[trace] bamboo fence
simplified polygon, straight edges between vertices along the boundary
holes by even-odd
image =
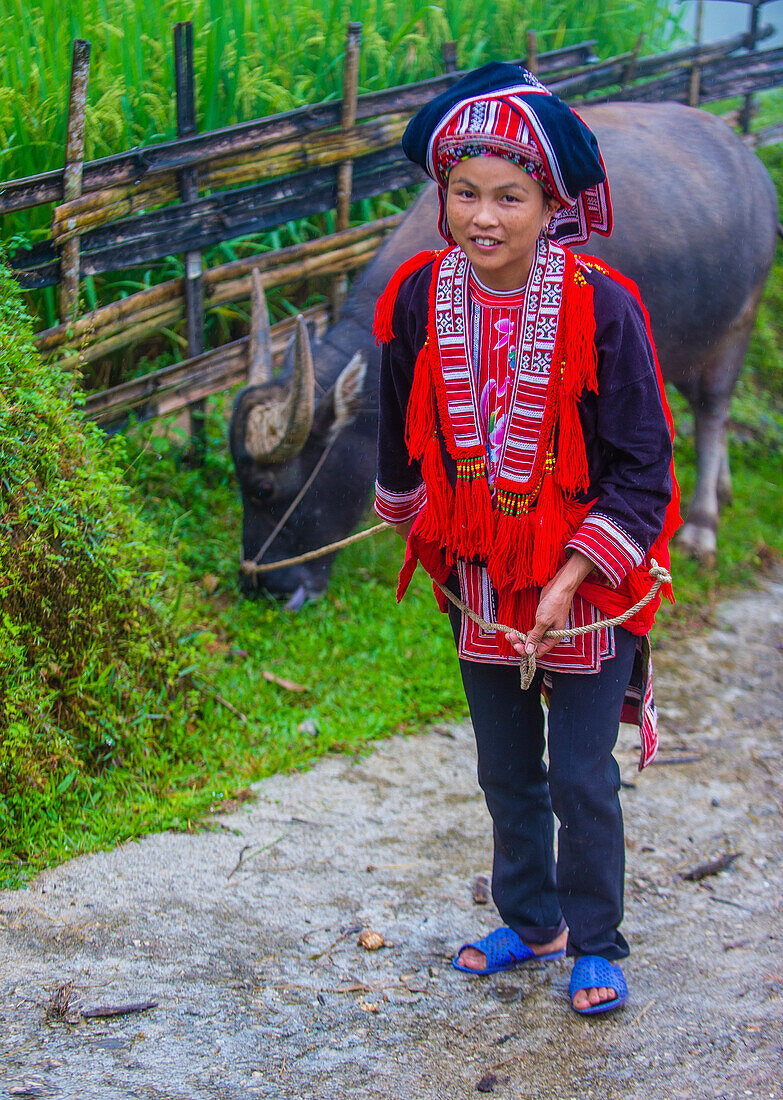
[[[333,278],[332,310],[340,308],[347,273],[368,262],[401,215],[349,229],[350,203],[421,182],[423,173],[400,156],[399,140],[412,112],[459,78],[456,44],[444,44],[444,76],[367,95],[356,95],[361,25],[348,25],[342,100],[308,107],[208,133],[196,134],[191,25],[178,23],[174,33],[178,139],[82,164],[84,118],[90,43],[75,42],[65,169],[0,184],[0,214],[54,203],[50,238],[11,260],[23,289],[59,285],[61,324],[39,333],[35,340],[41,353],[77,368],[135,344],[185,319],[188,354],[186,361],[87,398],[86,414],[102,423],[123,422],[131,411],[144,418],[199,404],[209,395],[243,380],[247,372],[248,338],[208,353],[203,352],[203,310],[249,298],[253,269],[259,270],[265,288],[288,285],[317,274]],[[736,95],[745,97],[740,121],[747,132],[750,98],[757,91],[783,83],[783,49],[758,50],[758,43],[774,32],[759,24],[758,11],[767,0],[744,0],[752,12],[747,33],[650,57],[639,56],[643,35],[630,53],[602,61],[594,55],[594,42],[539,54],[534,33],[529,34],[527,64],[573,105],[614,99],[706,103]],[[319,239],[202,271],[202,252],[210,246],[335,209],[337,232]],[[177,253],[185,255],[185,275],[77,317],[79,278],[145,265]],[[290,321],[272,328],[277,352],[289,333]],[[322,324],[327,315],[322,307],[313,315]]]

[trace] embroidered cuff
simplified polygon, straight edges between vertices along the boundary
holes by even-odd
[[[579,529],[567,545],[567,549],[578,550],[594,562],[613,587],[617,587],[626,575],[643,561],[644,553],[639,545],[621,528],[609,518],[599,513],[592,512],[586,518]]]
[[[426,503],[426,485],[422,481],[415,489],[404,492],[393,492],[384,488],[376,481],[375,511],[380,518],[392,524],[399,524],[413,520]]]

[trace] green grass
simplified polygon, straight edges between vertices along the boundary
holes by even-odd
[[[184,643],[197,654],[194,683],[205,688],[198,719],[167,732],[145,758],[124,762],[121,756],[95,775],[80,775],[64,792],[57,792],[62,772],[29,814],[20,816],[13,836],[8,836],[0,882],[17,883],[37,867],[154,830],[189,827],[247,783],[272,773],[302,768],[327,751],[360,752],[374,739],[399,731],[415,731],[438,715],[463,713],[457,666],[446,618],[436,613],[429,583],[418,577],[401,607],[395,607],[393,582],[401,547],[390,532],[340,555],[327,596],[294,616],[265,601],[242,601],[235,590],[241,513],[221,438],[212,438],[208,468],[200,473],[189,468],[183,447],[172,447],[160,458],[160,437],[151,440],[146,428],[137,432],[138,455],[132,476],[146,496],[144,515],[187,572],[173,599],[179,603]],[[307,689],[299,693],[264,679],[264,672]],[[209,427],[215,433],[223,424],[213,409]]]
[[[442,42],[458,40],[460,65],[469,67],[498,56],[512,57],[526,54],[526,30],[536,28],[543,50],[597,37],[605,56],[631,47],[644,26],[649,48],[666,43],[674,28],[663,0],[634,0],[614,5],[598,0],[531,0],[521,5],[515,0],[443,0],[431,4],[416,0],[298,0],[275,5],[266,0],[251,4],[236,0],[166,0],[158,5],[132,0],[108,5],[104,0],[38,0],[6,0],[0,20],[0,174],[7,179],[61,167],[66,120],[71,43],[76,36],[91,40],[93,49],[85,139],[87,159],[175,136],[172,61],[174,24],[185,19],[193,21],[199,128],[206,130],[340,96],[346,23],[352,19],[364,25],[359,91],[372,91],[442,73]]]

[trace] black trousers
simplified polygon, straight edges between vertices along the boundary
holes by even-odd
[[[549,769],[544,765],[544,715],[540,694],[542,671],[538,671],[528,691],[521,691],[518,666],[459,661],[478,749],[478,777],[494,826],[493,896],[502,920],[527,943],[548,943],[568,926],[568,954],[594,954],[613,960],[628,956],[628,945],[618,928],[623,916],[624,841],[619,768],[612,754],[617,737],[621,708],[633,665],[637,639],[622,628],[615,628],[616,652],[595,675],[553,673],[548,723]],[[554,813],[559,821],[557,862],[554,855]],[[456,633],[460,624],[458,611],[450,616]]]

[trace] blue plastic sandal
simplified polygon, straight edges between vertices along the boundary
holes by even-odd
[[[575,963],[569,984],[569,996],[572,1008],[580,1014],[595,1014],[615,1010],[626,1003],[628,996],[627,985],[621,967],[600,956],[586,955],[578,958]],[[617,995],[615,999],[582,1009],[576,1009],[573,1005],[573,997],[577,991],[602,987],[614,989]]]
[[[533,960],[540,962],[550,961],[564,956],[564,949],[547,954],[537,955],[520,938],[513,930],[507,927],[500,927],[485,937],[473,943],[466,943],[461,946],[452,960],[452,964],[456,969],[477,976],[487,975],[511,969],[523,963]],[[463,950],[469,946],[485,954],[488,963],[483,969],[479,970],[461,965],[458,961]]]

